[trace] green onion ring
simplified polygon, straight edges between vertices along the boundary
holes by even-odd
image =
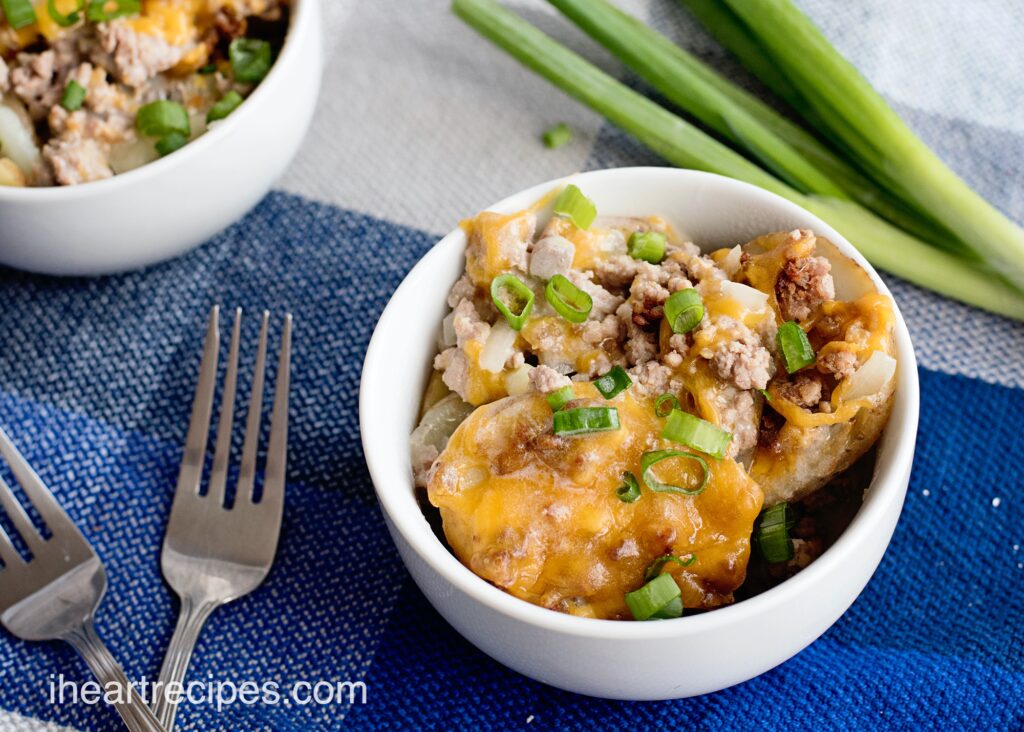
[[[787,372],[791,374],[815,362],[815,353],[802,327],[794,321],[788,321],[778,328],[777,335],[777,341]]]
[[[566,320],[575,324],[582,323],[586,321],[592,309],[593,303],[592,297],[586,292],[578,287],[563,275],[555,274],[547,284],[545,288],[545,298],[554,310]]]
[[[633,503],[641,497],[641,490],[638,482],[635,476],[632,472],[627,471],[622,474],[623,484],[616,489],[616,495],[623,503]]]
[[[617,409],[612,407],[579,407],[571,409],[563,410],[554,413],[553,422],[553,428],[554,434],[566,437],[618,430],[620,426]]]
[[[532,310],[535,296],[532,290],[517,277],[511,274],[504,274],[496,277],[492,280],[490,287],[490,293],[495,306],[504,316],[511,327],[518,332],[525,324]],[[514,312],[502,298],[502,290],[508,290],[519,302],[521,306],[518,313]]]
[[[665,235],[656,231],[633,231],[627,243],[627,253],[631,258],[648,262],[654,264],[659,264],[665,258],[666,239]]]
[[[664,304],[664,315],[673,331],[678,334],[686,333],[694,329],[702,321],[704,314],[704,305],[698,292],[693,287],[672,293]]]
[[[157,100],[144,105],[138,110],[136,118],[136,127],[143,136],[163,138],[172,133],[177,133],[181,135],[189,135],[191,130],[188,112],[184,106],[176,102],[168,100]]]
[[[756,542],[764,559],[770,563],[777,563],[789,561],[794,555],[794,550],[789,531],[795,520],[787,503],[783,502],[775,505],[763,511],[759,519],[756,534]]]
[[[67,83],[62,95],[60,105],[68,111],[73,112],[81,108],[87,94],[87,89],[72,78]]]
[[[249,38],[235,38],[229,46],[229,57],[234,78],[239,82],[248,83],[256,83],[262,80],[268,73],[272,65],[272,51],[270,43],[264,40]]]
[[[724,457],[732,438],[732,434],[709,422],[679,409],[673,409],[669,416],[661,434],[663,439],[678,443],[720,459]]]
[[[681,409],[681,405],[678,399],[674,394],[668,393],[663,393],[655,400],[655,413],[657,417],[662,418],[668,417],[671,413],[673,409]],[[670,404],[668,410],[661,409],[668,401]]]
[[[603,395],[605,399],[612,399],[620,393],[628,389],[633,384],[632,380],[624,369],[620,365],[616,365],[607,373],[592,382],[599,392]]]
[[[689,496],[696,496],[704,491],[710,476],[708,464],[703,458],[691,452],[667,449],[647,452],[641,456],[641,471],[643,480],[649,489],[655,492],[666,492]],[[654,466],[661,461],[677,457],[691,460],[697,463],[703,472],[698,487],[690,489],[662,482],[653,473]]]
[[[557,124],[545,131],[542,138],[545,146],[549,149],[558,149],[571,141],[573,134],[571,129],[568,124],[562,122]]]
[[[577,186],[569,184],[559,195],[553,205],[553,214],[565,217],[571,220],[577,228],[585,230],[590,227],[597,215],[596,207],[592,201],[583,194]]]

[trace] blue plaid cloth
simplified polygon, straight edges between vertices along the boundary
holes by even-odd
[[[367,703],[184,705],[178,717],[182,730],[247,730],[588,728],[777,729],[1024,729],[1024,421],[1024,327],[953,304],[888,277],[912,327],[921,359],[922,411],[918,450],[907,503],[888,552],[864,593],[827,634],[789,662],[747,683],[702,698],[658,703],[610,702],[561,692],[518,675],[478,652],[441,620],[410,581],[387,535],[361,455],[356,407],[360,366],[372,327],[400,279],[455,220],[518,188],[577,168],[659,162],[463,31],[437,3],[412,3],[403,17],[368,2],[332,16],[339,39],[333,69],[355,68],[400,45],[388,39],[414,37],[396,55],[393,93],[402,93],[404,75],[430,72],[454,105],[472,96],[491,100],[479,115],[509,115],[510,89],[521,95],[539,131],[552,113],[574,122],[578,140],[550,159],[537,147],[514,159],[514,146],[537,146],[529,128],[489,134],[494,167],[481,170],[480,158],[457,156],[429,176],[398,174],[400,162],[419,171],[415,149],[378,151],[372,165],[362,158],[377,132],[366,118],[351,122],[351,95],[364,92],[368,116],[390,85],[362,86],[359,75],[328,77],[322,110],[306,149],[282,184],[242,221],[193,253],[141,272],[88,280],[59,280],[0,270],[0,421],[108,565],[110,586],[97,626],[132,677],[156,677],[177,609],[160,576],[158,557],[187,423],[205,318],[212,304],[294,314],[296,322],[287,503],[278,560],[263,587],[214,614],[198,646],[189,678],[209,681],[364,682]],[[40,720],[83,730],[119,730],[118,718],[108,707],[49,703],[49,686],[58,674],[79,683],[89,678],[84,664],[62,644],[24,644],[4,633],[0,641],[0,731],[43,729]],[[1012,152],[1024,150],[1021,128],[994,129],[946,116],[927,122],[918,100],[894,99],[927,137],[1010,215],[1024,219]],[[860,18],[867,33],[893,8],[872,2],[854,13],[837,0],[802,3],[886,87],[880,52],[858,51],[853,30],[839,28],[828,13]],[[437,134],[437,146],[448,151],[476,144],[461,114]],[[648,18],[688,28],[672,3],[655,2]],[[426,71],[414,69],[417,52],[438,60]],[[991,2],[987,11],[1014,14],[1016,6]],[[255,316],[243,326],[249,342],[255,339]],[[412,135],[394,118],[392,136]],[[348,168],[331,156],[350,153]],[[466,57],[478,60],[474,67],[451,61]],[[337,141],[339,126],[356,137]],[[921,17],[925,33],[938,20]]]

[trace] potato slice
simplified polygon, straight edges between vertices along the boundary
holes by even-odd
[[[870,277],[859,265],[826,240],[804,231],[800,237],[783,235],[760,238],[744,249],[759,258],[757,275],[759,289],[768,290],[778,312],[773,285],[788,257],[785,247],[793,247],[797,256],[822,256],[829,261],[837,299],[823,304],[801,322],[816,350],[819,362],[805,369],[831,388],[831,395],[820,404],[807,407],[792,401],[777,380],[769,389],[767,428],[763,426],[749,473],[764,489],[766,505],[797,500],[815,491],[839,473],[847,469],[877,441],[890,415],[896,382],[895,319],[890,298],[878,293]],[[855,371],[841,375],[828,375],[823,361],[828,354],[840,352],[856,359]]]

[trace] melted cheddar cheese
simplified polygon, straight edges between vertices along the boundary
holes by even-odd
[[[761,490],[732,459],[710,460],[707,488],[697,497],[643,490],[639,501],[626,505],[614,495],[624,470],[640,477],[640,455],[649,450],[680,447],[656,438],[661,428],[651,400],[628,391],[607,402],[590,383],[576,383],[573,387],[580,404],[612,405],[618,410],[621,429],[574,438],[561,438],[551,433],[552,412],[544,397],[535,393],[507,398],[477,409],[453,435],[435,467],[428,489],[429,500],[440,509],[447,539],[458,558],[480,576],[527,601],[575,615],[603,618],[629,618],[623,595],[643,584],[644,569],[665,552],[698,557],[690,567],[667,566],[681,587],[686,608],[711,608],[728,602],[745,577],[752,525],[762,505]],[[673,459],[657,465],[659,480],[686,485],[695,479],[692,460]]]

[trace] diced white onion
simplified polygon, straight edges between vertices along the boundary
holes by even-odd
[[[151,139],[143,138],[138,138],[133,140],[112,145],[109,157],[111,167],[116,174],[122,174],[144,166],[156,160],[159,156]]]
[[[758,311],[764,309],[767,305],[769,300],[768,295],[750,286],[725,280],[720,283],[721,291],[724,296],[737,301],[746,309],[750,311]]]
[[[474,409],[471,405],[465,402],[456,394],[450,394],[432,407],[425,413],[420,423],[413,432],[410,439],[410,443],[414,455],[425,454],[424,449],[429,446],[440,452],[445,448],[448,440],[457,428]]]
[[[627,241],[625,235],[619,229],[610,229],[598,240],[596,248],[603,253],[614,254],[625,253],[627,248]]]
[[[526,393],[530,390],[530,373],[534,367],[528,364],[524,364],[507,375],[505,379],[505,385],[507,393],[511,396],[515,396]]]
[[[729,250],[729,252],[722,260],[720,264],[721,269],[730,277],[740,270],[741,265],[742,247],[738,245]]]
[[[442,320],[442,346],[446,348],[457,345],[457,338],[454,327],[454,321],[455,313],[453,311]]]
[[[3,156],[9,158],[26,176],[30,175],[40,160],[40,151],[35,142],[33,132],[30,126],[18,112],[6,101],[0,104],[0,150]]]
[[[872,396],[882,391],[894,376],[897,365],[896,359],[881,351],[874,351],[864,364],[848,377],[849,384],[846,389],[844,396],[846,400],[854,400]]]
[[[504,368],[504,364],[513,354],[517,334],[505,320],[501,320],[492,327],[480,355],[480,367],[493,373],[500,373]]]

